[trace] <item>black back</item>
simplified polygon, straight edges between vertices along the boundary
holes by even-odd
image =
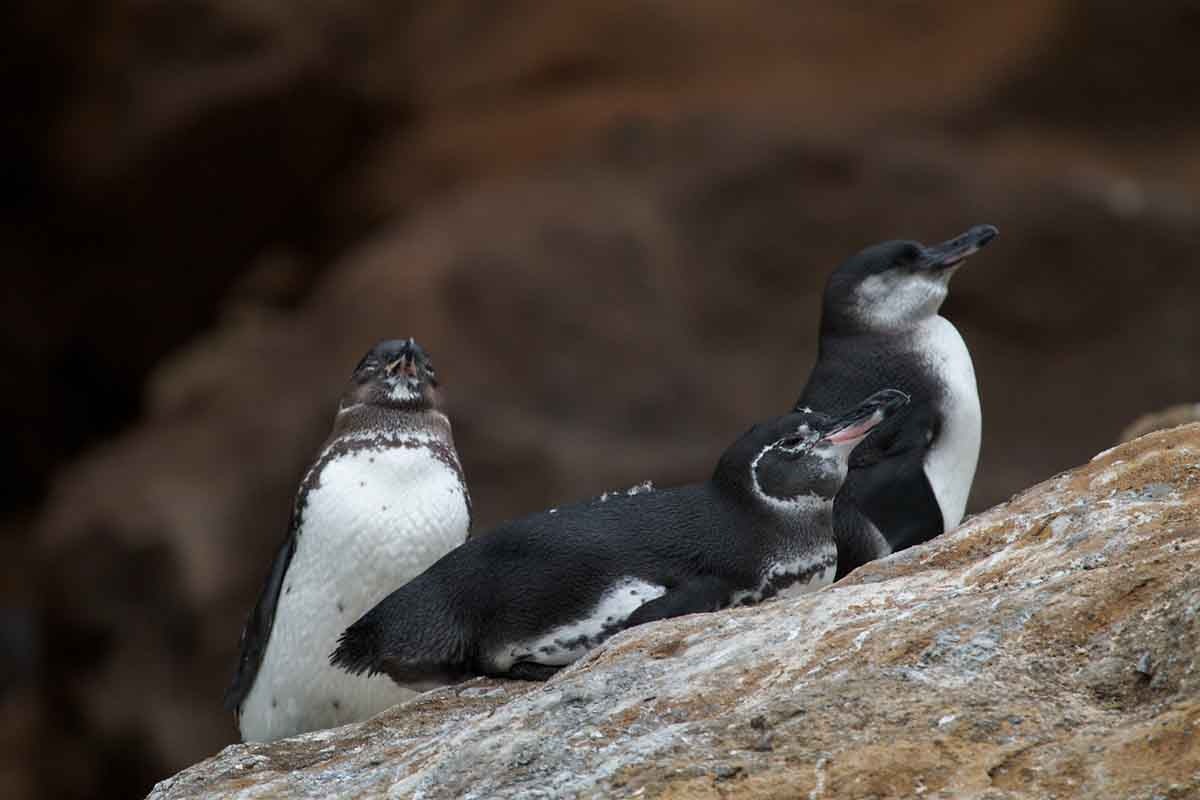
[[[747,505],[733,500],[712,482],[630,495],[622,493],[510,522],[466,542],[375,607],[345,633],[333,661],[353,672],[387,672],[399,680],[420,674],[491,674],[488,653],[506,643],[526,640],[585,615],[612,586],[627,577],[672,589],[699,577],[717,575],[734,585],[753,587],[759,580],[758,567],[773,530],[769,518]],[[389,664],[404,665],[399,675]]]

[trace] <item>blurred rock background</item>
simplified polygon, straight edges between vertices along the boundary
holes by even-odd
[[[1140,413],[1200,397],[1200,69],[1200,1],[1031,0],[988,7],[937,0],[876,2],[421,2],[229,0],[30,0],[6,6],[0,81],[7,107],[0,135],[0,255],[5,263],[0,348],[7,368],[0,554],[0,796],[138,796],[155,781],[235,740],[235,727],[220,706],[242,623],[284,529],[295,484],[326,432],[343,380],[375,339],[413,335],[432,352],[445,386],[480,525],[646,478],[669,484],[705,475],[724,445],[751,422],[788,408],[813,361],[820,287],[830,269],[860,247],[888,238],[945,239],[980,221],[999,225],[1002,237],[957,276],[947,309],[973,350],[983,398],[986,436],[971,508],[979,510],[1106,447]]]

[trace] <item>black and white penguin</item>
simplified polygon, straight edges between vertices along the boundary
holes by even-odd
[[[792,413],[751,428],[722,455],[710,481],[661,491],[645,485],[509,522],[467,542],[390,596],[347,629],[330,661],[355,674],[385,672],[399,683],[432,676],[445,680],[476,674],[542,680],[621,629],[658,619],[755,602],[779,594],[813,590],[833,581],[837,555],[832,529],[832,501],[845,475],[849,453],[873,427],[908,400],[901,392],[883,391],[836,419],[818,413]]]
[[[853,454],[846,482],[835,503],[835,525],[839,548],[838,578],[864,563],[927,540],[957,526],[963,516],[978,461],[981,436],[981,408],[971,356],[958,330],[939,313],[951,278],[962,262],[998,235],[996,227],[981,224],[944,243],[926,246],[914,241],[891,241],[867,248],[840,265],[830,277],[824,293],[818,359],[795,408],[836,409],[857,398],[888,386],[909,393],[912,402],[873,432]]]
[[[300,485],[287,535],[242,635],[240,661],[224,702],[236,715],[244,741],[266,741],[364,719],[415,694],[385,678],[356,677],[331,667],[326,657],[342,630],[399,585],[405,584],[466,539],[470,520],[469,497],[447,417],[440,409],[434,367],[425,353],[412,339],[378,343],[359,363],[340,402],[331,435]]]

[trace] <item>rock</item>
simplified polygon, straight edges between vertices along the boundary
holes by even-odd
[[[1172,406],[1163,410],[1142,415],[1127,426],[1118,437],[1118,442],[1126,442],[1154,431],[1183,425],[1193,422],[1200,421],[1200,403],[1185,403]]]
[[[610,2],[445,2],[188,0],[178,3],[49,0],[11,5],[0,80],[13,113],[0,131],[5,153],[0,250],[9,269],[0,302],[0,353],[20,390],[0,395],[5,453],[0,482],[0,545],[1,650],[17,650],[1,700],[0,796],[130,796],[233,740],[235,729],[219,704],[242,622],[281,535],[299,473],[323,436],[348,363],[376,337],[410,333],[429,343],[445,379],[480,524],[642,480],[694,481],[740,429],[792,402],[811,360],[820,285],[832,265],[868,241],[896,235],[941,238],[983,219],[1003,228],[1002,244],[957,278],[948,309],[973,349],[985,407],[985,443],[971,508],[980,509],[1093,453],[1142,408],[1187,401],[1200,351],[1194,308],[1200,273],[1193,268],[1200,166],[1195,103],[1147,108],[1146,98],[1184,98],[1194,83],[1187,7],[1162,0],[1141,4],[1135,21],[1120,4],[1046,0],[978,7],[932,0],[880,4],[642,1],[615,15]],[[1138,381],[1112,380],[1136,363]]]
[[[216,328],[161,365],[148,384],[142,422],[61,470],[36,525],[38,592],[48,663],[39,673],[48,708],[70,706],[74,721],[60,736],[77,741],[83,762],[99,740],[137,756],[141,776],[165,776],[234,739],[234,727],[219,705],[243,621],[283,531],[294,487],[325,432],[348,367],[374,339],[413,334],[427,345],[440,369],[480,528],[508,517],[649,479],[660,485],[697,480],[749,421],[773,415],[793,401],[813,356],[820,288],[831,265],[862,244],[863,231],[955,231],[947,216],[1007,220],[1003,253],[957,278],[951,312],[974,351],[988,418],[973,508],[989,503],[1094,451],[1145,398],[1145,385],[1168,383],[1194,355],[1177,329],[1191,323],[1200,273],[1185,268],[1192,245],[1163,220],[1145,219],[1124,264],[1137,264],[1147,282],[1177,285],[1152,316],[1124,278],[1085,267],[1136,237],[1123,223],[1109,223],[1101,199],[1053,181],[1021,186],[975,174],[973,162],[917,152],[901,155],[798,140],[792,131],[711,122],[642,128],[635,153],[599,153],[593,161],[559,164],[531,177],[489,180],[378,232],[328,270],[297,308],[233,302]],[[1142,384],[1112,382],[1104,368],[1141,359],[1152,337],[1180,342],[1171,353],[1142,364]],[[285,257],[265,259],[245,294],[271,296],[290,270]],[[1073,259],[1056,269],[1038,268],[1049,242],[1070,237]],[[1139,333],[1099,339],[1079,334],[1095,317]],[[1098,290],[1051,314],[1034,311],[1085,284]],[[1106,397],[1085,415],[1075,411],[1080,394]],[[1131,301],[1115,310],[1106,298],[1115,292]],[[1054,372],[1067,363],[1074,380]]]
[[[1200,784],[1200,423],[1123,444],[1012,498],[931,543],[868,565],[834,586],[807,597],[657,623],[624,632],[545,684],[477,680],[424,695],[366,722],[266,745],[235,745],[155,786],[153,800],[205,797],[571,797],[576,796],[737,797],[1180,797]],[[1151,686],[1142,678],[1152,662],[1160,683]],[[1171,487],[1150,497],[1142,490],[1153,483]]]

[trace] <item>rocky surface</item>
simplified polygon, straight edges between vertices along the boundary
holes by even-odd
[[[1185,403],[1155,412],[1144,414],[1129,424],[1121,433],[1118,439],[1119,442],[1129,441],[1154,431],[1200,421],[1200,403]]]
[[[234,740],[235,728],[219,704],[241,625],[284,527],[293,489],[324,434],[348,367],[375,338],[413,334],[430,348],[444,377],[480,524],[649,478],[661,484],[696,479],[748,423],[792,402],[813,355],[818,290],[829,268],[868,241],[899,235],[941,238],[982,220],[1000,225],[1002,238],[958,277],[948,309],[973,349],[984,403],[985,443],[971,508],[981,509],[1095,452],[1142,411],[1196,401],[1200,133],[1192,41],[1200,41],[1195,2],[1143,0],[1133,15],[1117,1],[1034,0],[988,7],[936,0],[867,4],[635,0],[616,12],[611,2],[353,2],[50,0],[6,5],[0,79],[14,122],[0,130],[0,251],[10,268],[0,300],[0,351],[17,388],[1,397],[0,573],[0,797],[129,796]]]
[[[1089,463],[1033,487],[934,542],[862,568],[838,584],[807,597],[657,623],[625,632],[544,685],[479,679],[424,695],[367,722],[266,745],[236,745],[156,786],[154,800],[200,797],[571,797],[575,796],[702,797],[1188,798],[1200,790],[1200,424],[1152,434],[1100,454]]]
[[[969,220],[997,221],[1004,237],[957,278],[950,312],[974,350],[988,420],[974,507],[993,501],[1106,442],[1151,392],[1171,394],[1200,353],[1191,298],[1200,295],[1200,273],[1182,268],[1191,253],[1171,216],[1138,218],[1135,251],[1131,222],[1110,214],[1102,196],[1051,181],[1033,186],[971,175],[971,160],[927,153],[861,152],[768,129],[758,133],[714,124],[643,130],[637,153],[606,155],[602,171],[580,163],[557,165],[534,178],[492,180],[375,235],[370,244],[348,254],[293,311],[235,302],[217,329],[160,366],[147,388],[145,417],[138,428],[97,448],[60,474],[35,530],[43,629],[55,631],[41,677],[52,697],[85,723],[66,732],[82,763],[103,768],[90,741],[99,736],[122,752],[134,736],[145,754],[135,762],[146,777],[165,774],[230,741],[235,729],[217,704],[235,656],[237,633],[280,537],[294,486],[326,430],[346,372],[369,342],[413,334],[432,352],[444,382],[480,528],[523,512],[648,479],[667,486],[707,475],[717,454],[751,421],[779,413],[793,401],[814,354],[819,291],[828,270],[870,230],[960,230],[939,223],[948,207],[970,208]],[[1106,314],[1116,324],[1177,344],[1151,361],[1142,360],[1143,337],[1084,337],[1087,319]],[[1128,287],[1120,276],[1093,275],[1089,263],[1117,251],[1140,264],[1146,288]],[[1117,386],[1107,376],[1113,363],[1139,363],[1140,382]],[[1036,298],[1074,293],[1073,303],[1053,315],[1036,314]],[[1153,314],[1134,299],[1151,286],[1172,286]],[[1050,269],[1034,267],[1061,241],[1071,241],[1072,255]],[[1073,411],[1080,395],[1106,397],[1083,414]],[[1114,292],[1131,301],[1117,310],[1107,304]]]

